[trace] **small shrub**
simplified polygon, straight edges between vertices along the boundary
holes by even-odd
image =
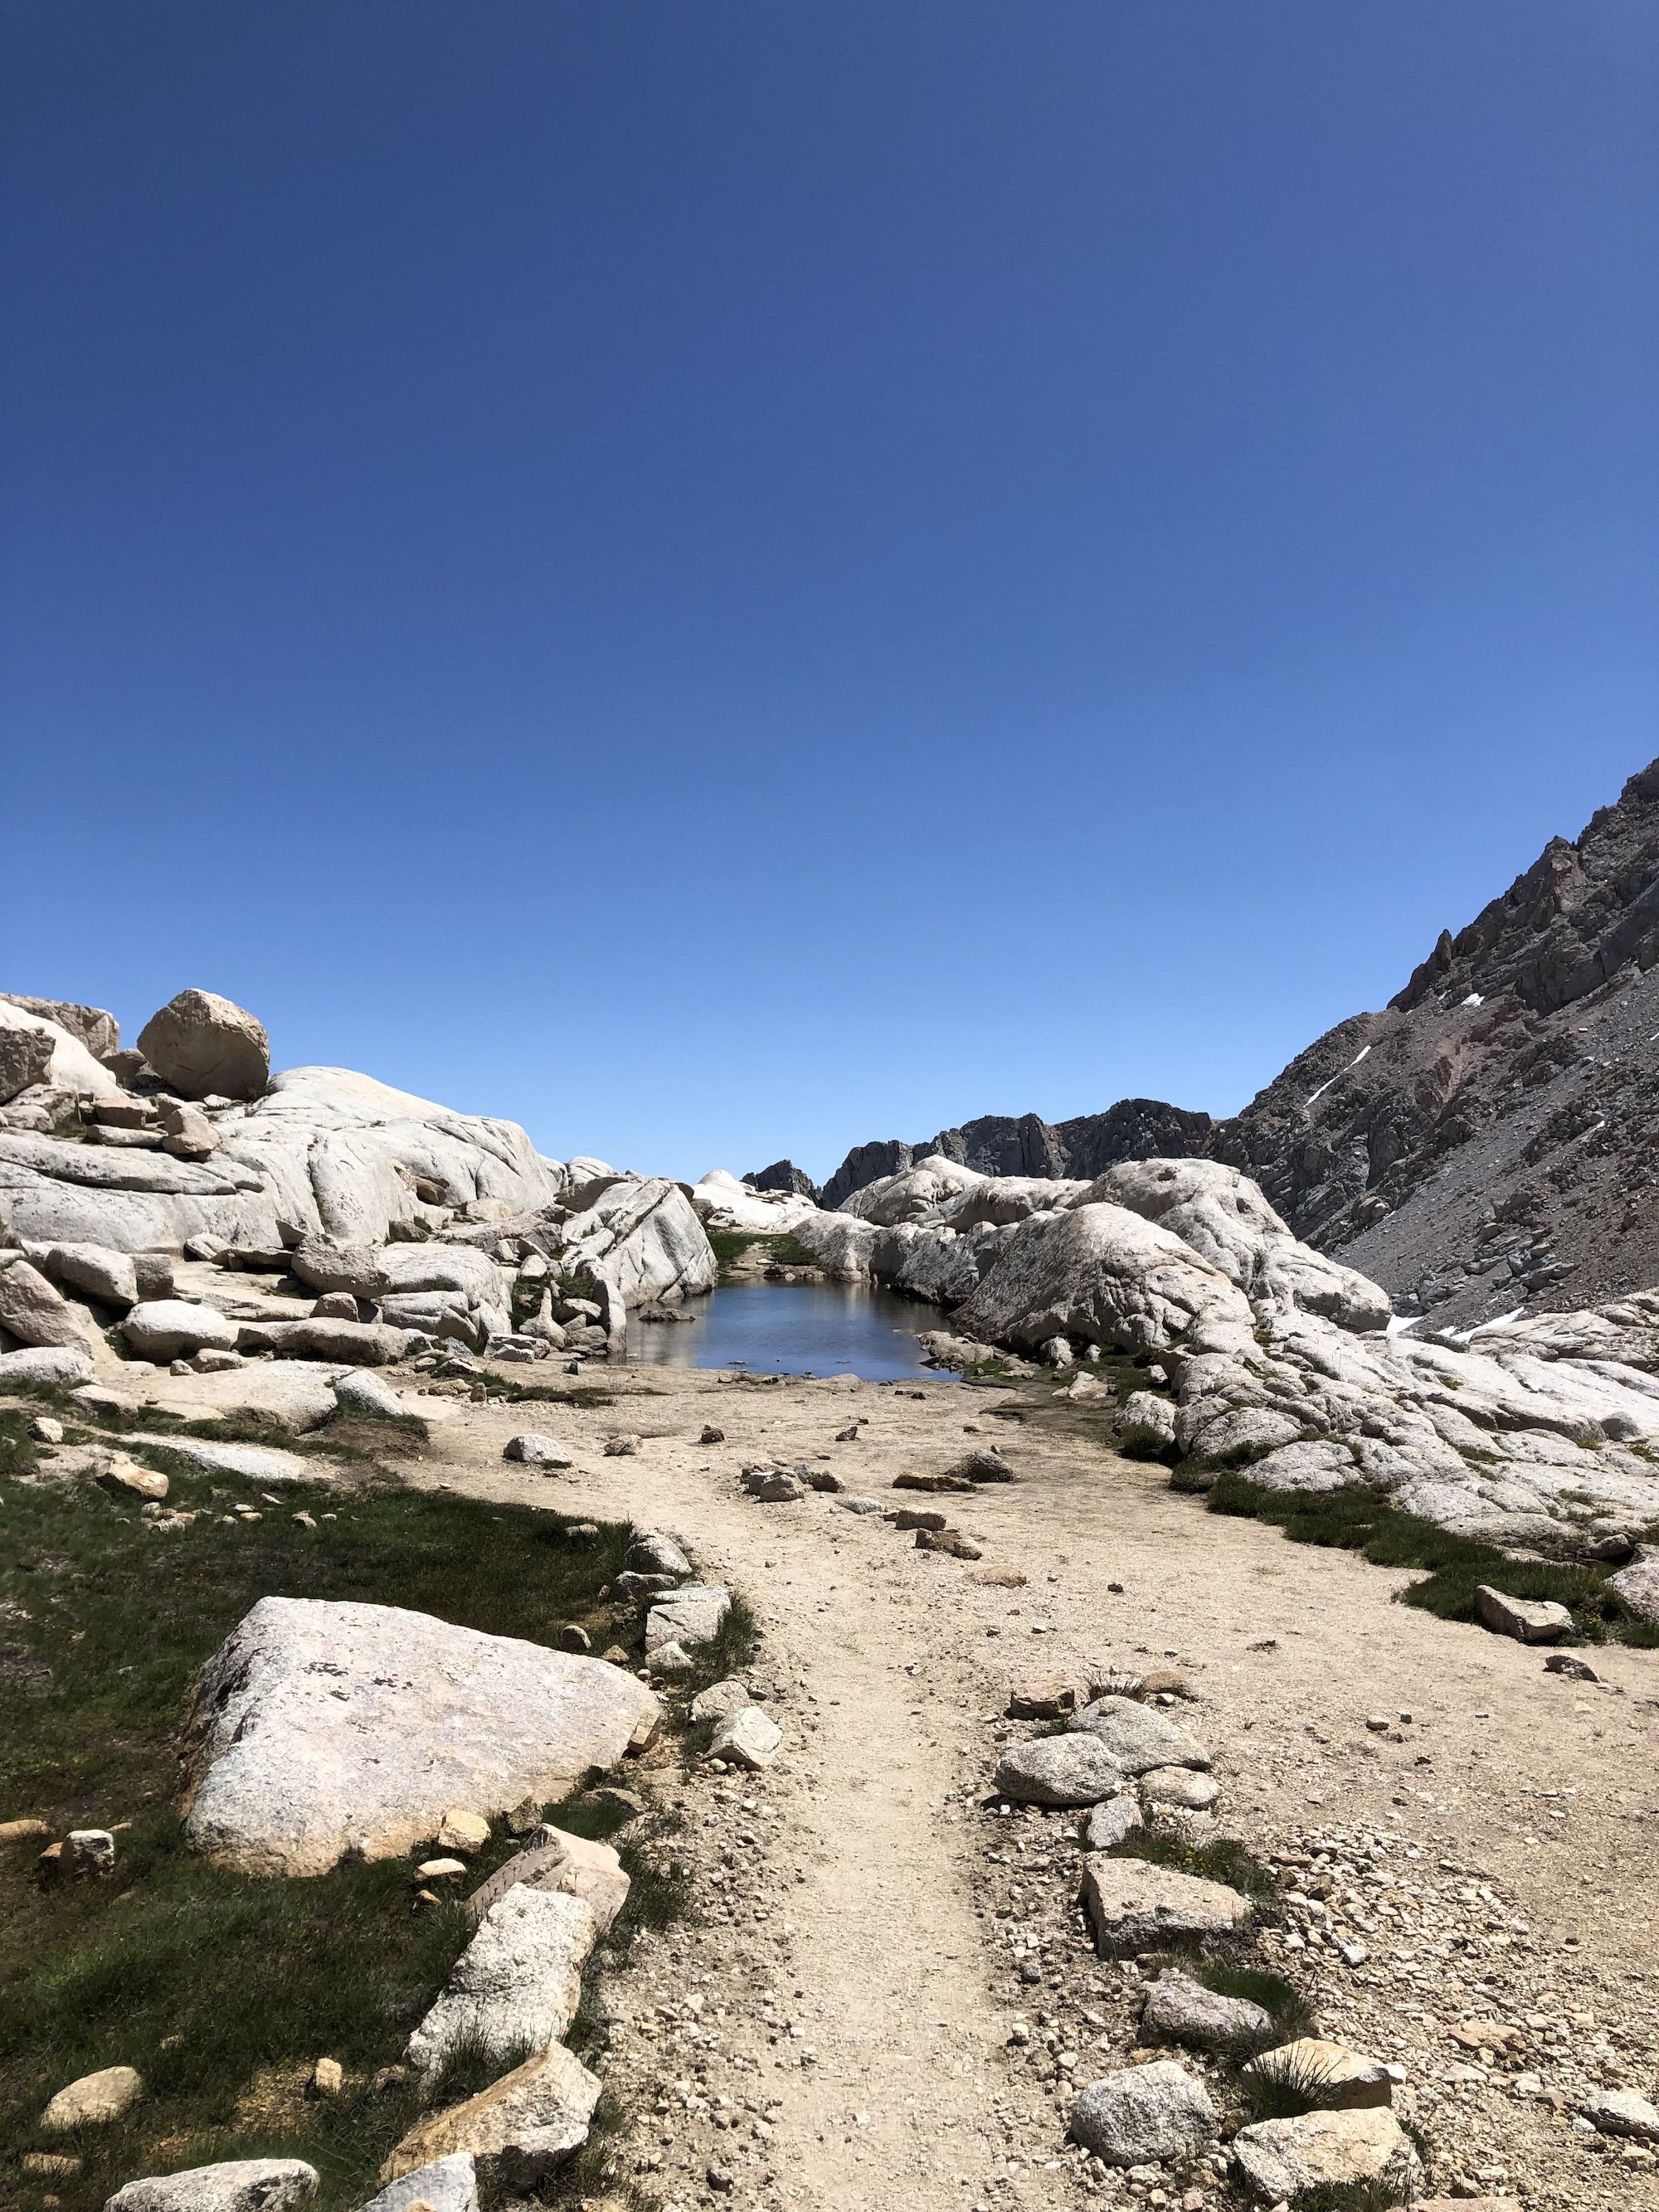
[[[1253,2121],[1296,2118],[1325,2108],[1327,2094],[1334,2078],[1333,2066],[1303,2052],[1267,2069],[1251,2068],[1240,2074],[1239,2087]]]

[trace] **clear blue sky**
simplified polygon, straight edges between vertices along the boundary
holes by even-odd
[[[1659,14],[1647,0],[7,0],[0,9],[3,814],[0,947],[8,988],[106,1004],[130,1029],[185,983],[230,994],[267,1022],[278,1063],[337,1062],[529,1127],[541,1146],[685,1175],[793,1156],[823,1173],[851,1142],[1002,1110],[1066,1116],[1138,1092],[1229,1111],[1332,1020],[1386,999],[1426,951],[1657,751]]]

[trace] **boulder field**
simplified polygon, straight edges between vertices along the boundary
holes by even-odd
[[[51,1380],[85,1382],[112,1357],[205,1364],[276,1354],[355,1366],[379,1365],[440,1343],[523,1359],[620,1349],[628,1309],[706,1292],[715,1280],[714,1254],[686,1187],[664,1178],[621,1173],[596,1158],[546,1159],[515,1122],[453,1112],[351,1070],[311,1066],[270,1073],[265,1031],[254,1017],[212,992],[183,991],[144,1026],[137,1050],[123,1050],[112,1016],[59,1001],[0,997],[0,1358],[41,1381],[40,1353],[52,1353]]]
[[[1121,1410],[1127,1440],[1182,1462],[1190,1487],[1236,1467],[1267,1491],[1314,1492],[1362,1486],[1446,1530],[1501,1546],[1630,1561],[1659,1504],[1659,1291],[1639,1291],[1583,1312],[1509,1317],[1458,1335],[1414,1337],[1375,1283],[1299,1241],[1245,1175],[1212,1159],[1147,1160],[1121,1164],[1089,1182],[988,1176],[936,1157],[859,1189],[837,1211],[802,1212],[791,1231],[833,1278],[872,1281],[952,1310],[950,1364],[1012,1351],[1063,1369],[1109,1352],[1135,1358],[1156,1389],[1135,1392]],[[1639,1562],[1614,1580],[1635,1610],[1659,1612]]]

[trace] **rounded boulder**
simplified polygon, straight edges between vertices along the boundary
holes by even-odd
[[[1093,1736],[1066,1733],[1008,1747],[999,1761],[993,1784],[999,1794],[1018,1802],[1066,1808],[1090,1806],[1117,1795],[1125,1786],[1124,1771],[1106,1748]]]
[[[1162,2060],[1114,2072],[1085,2087],[1074,2104],[1071,2124],[1073,2136],[1106,2164],[1124,2168],[1188,2157],[1208,2147],[1218,2132],[1218,2115],[1203,2084],[1176,2061]]]
[[[138,1036],[137,1049],[166,1085],[185,1097],[198,1099],[213,1096],[250,1100],[264,1094],[270,1075],[270,1042],[263,1025],[249,1012],[216,994],[191,988],[181,992],[155,1014]]]
[[[176,1300],[144,1301],[132,1307],[121,1324],[131,1356],[161,1361],[189,1355],[204,1348],[231,1349],[236,1346],[240,1326],[216,1308]]]

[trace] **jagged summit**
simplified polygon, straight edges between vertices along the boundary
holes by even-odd
[[[1124,1100],[1104,1113],[1051,1126],[1035,1115],[982,1118],[914,1147],[895,1141],[856,1146],[823,1189],[826,1206],[933,1152],[991,1174],[1075,1179],[1138,1158],[1208,1156],[1247,1170],[1300,1237],[1344,1257],[1443,1325],[1460,1325],[1516,1307],[1582,1306],[1659,1276],[1659,761],[1629,779],[1616,804],[1599,810],[1577,840],[1553,839],[1536,861],[1459,933],[1446,932],[1387,1008],[1352,1016],[1315,1041],[1235,1117],[1220,1121],[1155,1101]]]

